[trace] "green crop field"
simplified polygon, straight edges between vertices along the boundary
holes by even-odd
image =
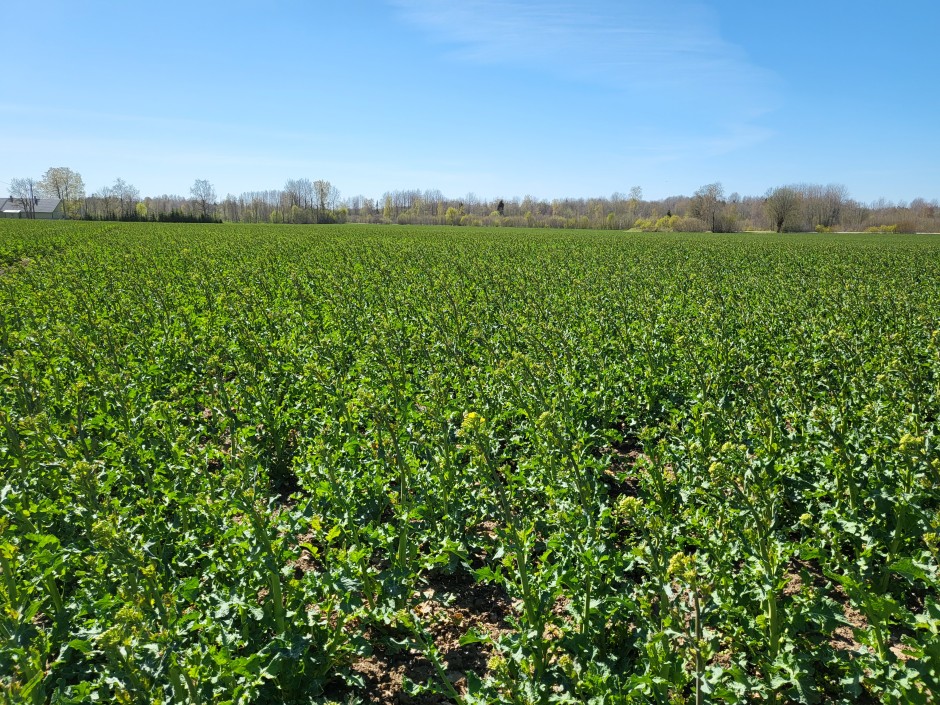
[[[333,226],[233,226],[0,221],[0,697],[10,703],[328,703],[376,702],[543,703],[936,702],[940,667],[940,237],[890,235],[732,235]]]

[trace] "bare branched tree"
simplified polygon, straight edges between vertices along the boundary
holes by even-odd
[[[37,202],[39,195],[39,185],[37,181],[31,177],[23,178],[12,178],[10,182],[10,189],[11,197],[22,209],[27,218],[34,219]]]
[[[207,180],[197,178],[190,190],[191,195],[195,206],[200,216],[205,219],[209,217],[211,212],[215,209],[217,198],[215,190],[211,183]]]

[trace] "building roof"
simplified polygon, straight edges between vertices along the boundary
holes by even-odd
[[[59,198],[52,197],[52,198],[36,198],[34,212],[37,213],[53,213],[61,201]],[[18,212],[23,210],[23,206],[20,200],[12,197],[3,200],[0,204],[0,211],[5,212]]]

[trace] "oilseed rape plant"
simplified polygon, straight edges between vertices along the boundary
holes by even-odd
[[[293,226],[0,221],[0,698],[9,703],[791,703],[935,702],[940,673],[940,452],[940,239],[921,235],[775,235]]]

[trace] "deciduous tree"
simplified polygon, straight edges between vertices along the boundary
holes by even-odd
[[[723,205],[723,187],[721,183],[717,182],[703,186],[695,192],[692,202],[691,209],[692,215],[704,221],[712,232],[719,232],[726,229],[719,226],[719,214]]]
[[[207,180],[197,178],[190,190],[193,201],[197,211],[202,218],[206,219],[210,217],[210,212],[214,210],[217,198],[215,190],[211,183]]]
[[[831,227],[835,225],[840,221],[842,204],[847,200],[847,191],[844,186],[836,184],[830,184],[826,186],[812,184],[803,186],[802,191],[806,223],[811,229],[816,226]]]
[[[35,213],[36,201],[38,197],[38,183],[31,177],[23,178],[12,178],[10,182],[10,189],[11,197],[22,209],[27,218],[35,218]]]
[[[124,220],[133,219],[137,216],[136,205],[140,198],[140,192],[136,187],[126,182],[122,178],[117,178],[112,188],[113,195],[117,202],[119,211],[119,217]]]
[[[801,205],[801,195],[797,189],[790,187],[778,187],[768,191],[765,200],[765,208],[772,225],[776,232],[782,232],[789,223],[799,214]]]
[[[326,222],[329,211],[332,211],[339,198],[339,190],[328,181],[324,180],[317,180],[313,182],[316,213],[317,215],[316,219],[318,223]]]
[[[44,196],[59,198],[63,203],[63,209],[68,217],[81,217],[81,205],[85,196],[85,187],[81,175],[77,172],[67,167],[50,167],[45,173],[39,183],[39,190]]]

